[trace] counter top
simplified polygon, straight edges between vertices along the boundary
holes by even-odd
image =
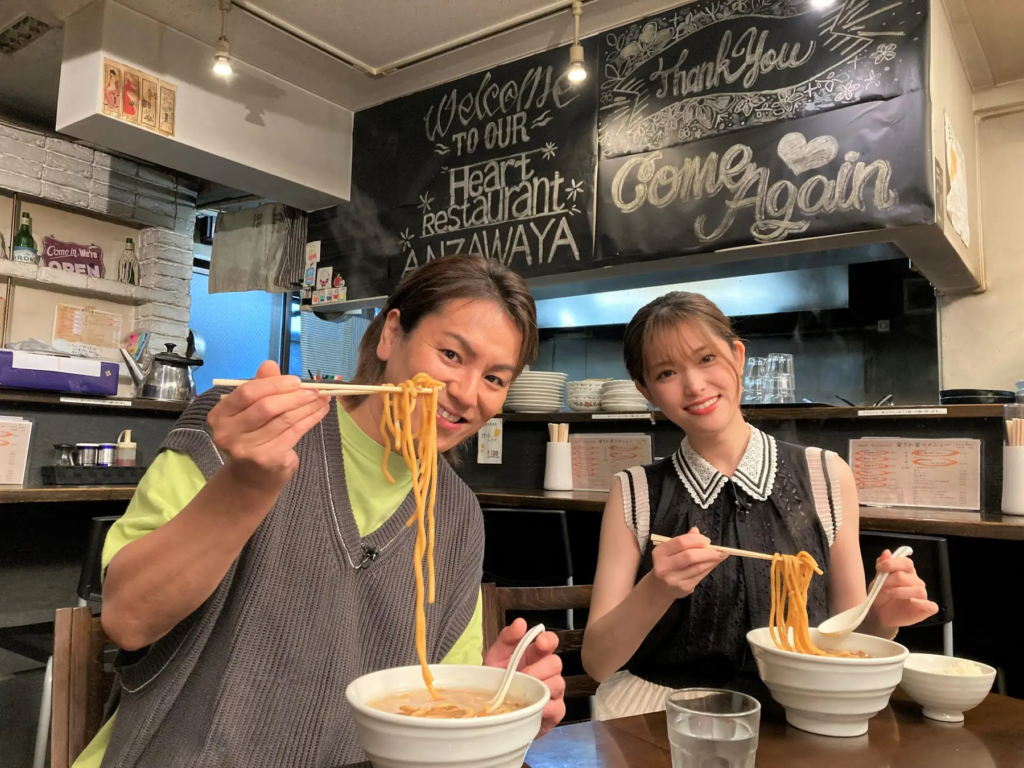
[[[152,400],[104,397],[93,395],[0,388],[0,409],[6,404],[30,404],[57,405],[66,408],[96,408],[116,413],[124,411],[143,411],[168,412],[175,417],[186,409],[188,402],[168,402]]]
[[[887,407],[837,407],[810,404],[806,405],[794,404],[774,406],[743,406],[743,417],[749,421],[770,421],[844,419],[903,419],[914,418],[937,419],[952,418],[956,419],[997,418],[1003,415],[1003,405],[922,405]],[[643,420],[666,421],[666,417],[659,411],[650,411],[628,414],[596,413],[581,413],[561,411],[547,414],[514,413],[510,412],[499,414],[499,418],[512,422],[593,422],[629,420]]]
[[[861,506],[860,511],[860,527],[864,530],[888,531],[921,534],[1024,541],[1024,517],[1009,516],[998,513],[915,508],[874,507]],[[481,505],[505,507],[526,507],[586,512],[602,512],[608,492],[584,491],[569,492],[490,488],[475,490]]]
[[[68,486],[44,486],[38,487],[6,486],[0,485],[0,504],[38,502],[65,502],[130,500],[136,491],[136,485]]]

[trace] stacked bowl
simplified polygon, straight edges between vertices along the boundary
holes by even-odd
[[[576,412],[596,412],[600,410],[602,387],[606,380],[597,379],[569,382],[567,386],[567,401],[570,409]]]
[[[613,413],[627,413],[640,412],[648,410],[648,403],[636,388],[634,383],[630,380],[613,380],[604,383],[601,390],[600,406],[602,411]]]
[[[555,372],[524,371],[510,387],[505,403],[505,410],[520,413],[542,413],[559,412],[564,401],[564,390],[568,374]]]

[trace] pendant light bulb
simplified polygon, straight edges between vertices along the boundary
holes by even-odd
[[[824,10],[834,5],[836,0],[811,0],[811,5],[816,9],[820,10]]]
[[[223,37],[218,42],[218,49],[214,58],[215,62],[213,68],[214,73],[220,76],[225,77],[230,76],[233,72],[231,63],[230,48],[227,38]]]
[[[575,0],[572,5],[572,12],[574,19],[574,43],[570,48],[569,61],[570,59],[570,65],[567,71],[567,76],[571,83],[580,83],[586,79],[587,73],[584,62],[584,50],[580,42],[579,37],[580,19],[582,15],[582,4],[581,0]]]

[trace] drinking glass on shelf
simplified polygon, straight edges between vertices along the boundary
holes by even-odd
[[[775,384],[775,394],[782,398],[771,402],[790,403],[795,403],[795,376],[793,355],[785,353],[771,353],[768,358],[767,371],[767,377],[780,380]]]
[[[765,379],[767,371],[767,359],[762,357],[752,357],[747,359],[743,381],[743,393],[742,402],[746,404],[763,402]]]
[[[754,768],[759,733],[760,703],[753,697],[733,691],[710,689],[684,689],[669,694],[666,701],[666,714],[673,768]]]

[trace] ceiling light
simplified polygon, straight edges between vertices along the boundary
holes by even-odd
[[[214,73],[222,77],[226,77],[231,75],[233,71],[231,62],[230,45],[227,35],[227,16],[231,9],[231,0],[220,0],[221,20],[221,34],[218,42],[217,51],[214,57],[214,64],[213,69]]]
[[[582,2],[579,0],[575,0],[572,5],[572,12],[574,19],[574,43],[570,48],[570,55],[569,53],[570,64],[567,74],[568,79],[575,84],[584,81],[588,75],[584,64],[584,51],[579,39],[580,18],[582,14]]]
[[[835,4],[835,0],[811,0],[811,5],[816,9],[823,10],[828,8]]]

